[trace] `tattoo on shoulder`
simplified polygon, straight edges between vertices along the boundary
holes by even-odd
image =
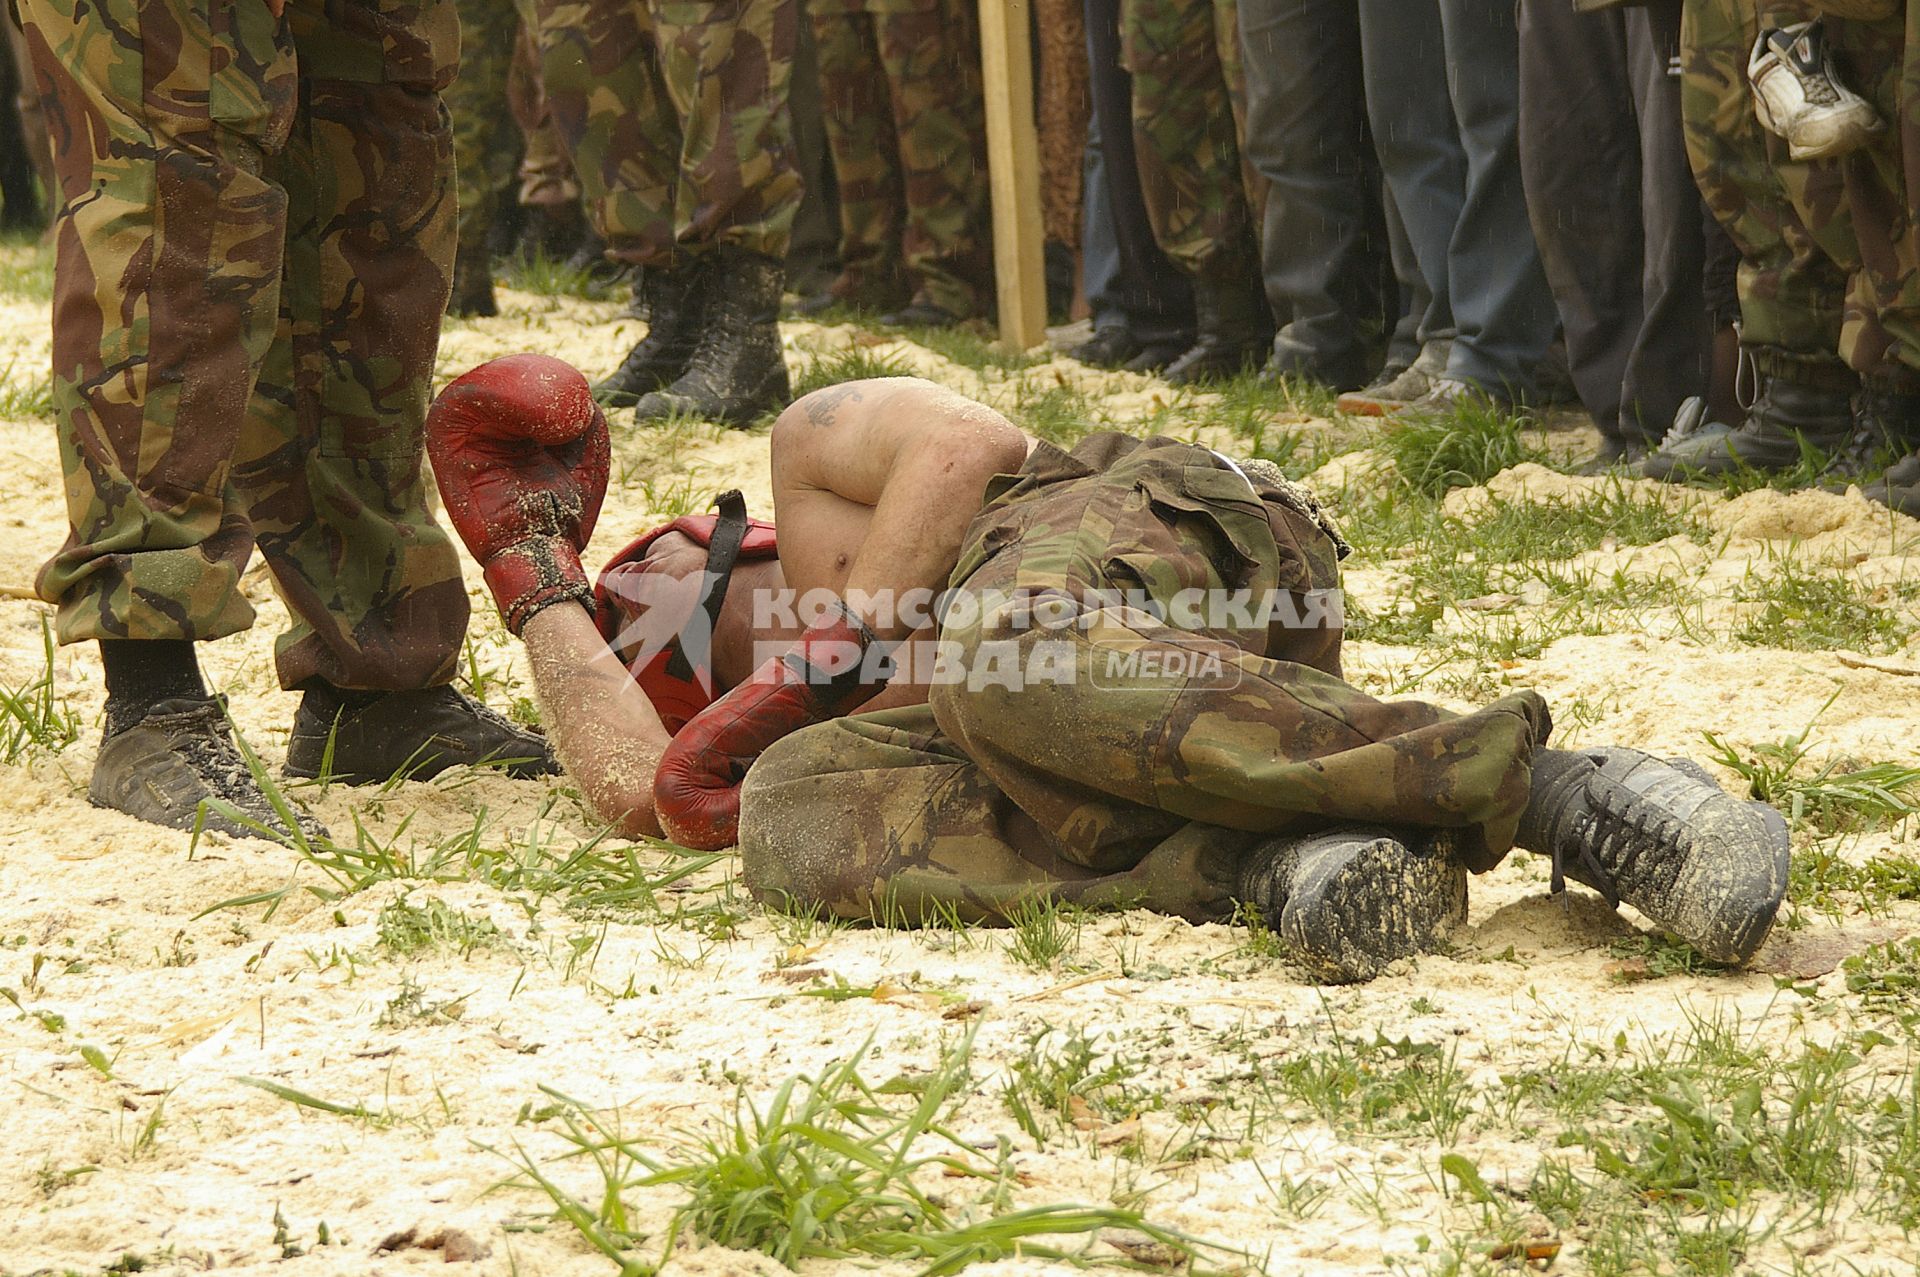
[[[856,385],[844,384],[823,389],[808,396],[805,402],[805,411],[810,424],[820,427],[832,426],[837,410],[845,401],[861,399],[861,392]]]

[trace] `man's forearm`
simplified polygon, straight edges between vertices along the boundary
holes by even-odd
[[[526,622],[523,633],[549,738],[595,814],[628,835],[660,836],[661,831],[653,800],[654,777],[669,737],[651,703],[607,645],[586,610],[571,602],[546,607]]]

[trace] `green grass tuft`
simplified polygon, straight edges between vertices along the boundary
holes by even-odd
[[[1871,653],[1899,651],[1920,625],[1913,602],[1920,597],[1920,582],[1910,581],[1870,587],[1855,575],[1812,567],[1789,552],[1772,556],[1763,572],[1751,566],[1733,594],[1736,602],[1755,605],[1733,635],[1737,641],[1751,645],[1803,651],[1850,650]]]
[[[1421,492],[1438,495],[1452,488],[1482,484],[1502,471],[1523,462],[1549,460],[1546,452],[1523,436],[1521,420],[1489,403],[1466,403],[1449,415],[1399,419],[1383,431],[1376,447],[1391,459],[1403,482]]]
[[[1219,1248],[1120,1208],[1060,1204],[1010,1210],[1006,1204],[1008,1167],[988,1162],[944,1125],[941,1118],[970,1083],[971,1035],[947,1051],[933,1071],[874,1084],[862,1077],[868,1046],[814,1076],[789,1079],[758,1105],[740,1091],[714,1132],[685,1136],[659,1153],[622,1134],[616,1121],[549,1090],[570,1158],[590,1160],[600,1183],[593,1204],[575,1197],[520,1149],[513,1158],[523,1180],[547,1194],[563,1218],[630,1277],[654,1270],[636,1254],[626,1195],[630,1190],[673,1187],[685,1192],[660,1251],[669,1256],[682,1236],[729,1248],[757,1250],[790,1267],[809,1259],[871,1259],[913,1264],[919,1277],[954,1273],[974,1263],[1021,1257],[1083,1266],[1125,1264],[1125,1257],[1091,1251],[1092,1238],[1106,1228],[1142,1233],[1190,1267]],[[984,1199],[956,1205],[957,1187],[930,1193],[920,1182],[936,1174],[954,1184],[977,1180],[990,1190]]]
[[[822,388],[850,381],[912,375],[912,369],[898,355],[878,354],[866,348],[856,348],[818,357],[794,383],[793,396],[795,400]]]

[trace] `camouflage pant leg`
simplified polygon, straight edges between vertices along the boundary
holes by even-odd
[[[801,189],[791,150],[787,96],[798,20],[796,0],[727,0],[697,6],[651,0],[541,0],[543,73],[554,119],[571,152],[586,200],[613,257],[643,265],[665,264],[678,252],[699,252],[721,242],[784,260]]]
[[[259,363],[272,343],[281,279],[286,193],[263,176],[265,151],[280,145],[292,123],[296,89],[294,58],[263,6],[231,9],[236,26],[216,34],[184,0],[171,13],[118,4],[112,14],[81,0],[30,0],[19,7],[48,118],[60,185],[53,309],[53,389],[71,529],[67,542],[39,574],[39,594],[57,605],[62,642],[102,638],[215,638],[247,628],[254,616],[237,583],[253,548],[242,500],[229,481],[230,466]],[[210,71],[219,42],[250,50],[252,58]]]
[[[1851,367],[1870,381],[1910,394],[1920,389],[1920,219],[1914,215],[1920,199],[1920,6],[1908,4],[1900,15],[1881,22],[1828,21],[1829,32],[1857,90],[1871,100],[1889,125],[1865,149],[1841,161],[1850,215],[1857,235],[1858,262],[1849,283],[1839,349]]]
[[[841,269],[852,297],[883,297],[892,292],[903,270],[900,241],[905,212],[905,196],[885,70],[876,40],[874,17],[850,3],[809,4],[808,15],[818,54],[822,119],[838,190]]]
[[[576,204],[582,197],[572,160],[554,124],[542,77],[538,17],[530,2],[523,2],[521,28],[508,81],[508,104],[523,138],[517,199],[525,207],[552,207]]]
[[[1050,669],[1049,682],[1021,687],[936,686],[930,705],[838,720],[790,736],[757,760],[743,787],[740,844],[747,884],[758,894],[820,905],[840,916],[921,921],[944,905],[969,918],[993,917],[1034,894],[1054,894],[1086,904],[1136,904],[1200,921],[1228,915],[1239,857],[1272,834],[1348,822],[1460,830],[1463,853],[1476,871],[1493,867],[1509,847],[1528,794],[1531,757],[1548,730],[1546,709],[1535,693],[1520,693],[1465,717],[1414,702],[1382,703],[1311,667],[1256,656],[1116,609],[1068,632],[976,630],[956,636],[964,669],[999,660],[1003,669]],[[1131,668],[1171,668],[1170,655],[1216,657],[1234,677],[1227,681],[1114,673],[1115,654],[1149,657]]]
[[[1847,272],[1839,263],[1853,256],[1851,225],[1836,164],[1798,163],[1788,159],[1785,143],[1760,128],[1745,67],[1764,16],[1767,25],[1803,20],[1805,15],[1767,0],[1756,7],[1755,0],[1690,0],[1684,7],[1681,46],[1683,115],[1689,156],[1704,199],[1742,253],[1738,284],[1744,343],[1786,352],[1815,363],[1836,364]]]
[[[54,389],[72,533],[39,577],[41,596],[59,604],[60,638],[215,638],[248,627],[254,616],[238,585],[257,535],[298,623],[281,644],[279,672],[288,685],[317,673],[348,686],[407,687],[447,676],[464,624],[466,601],[452,547],[425,509],[420,438],[452,244],[451,150],[435,91],[450,68],[457,28],[450,6],[379,1],[335,7],[297,0],[280,23],[262,6],[230,6],[211,27],[196,4],[108,5],[35,0],[24,6],[37,74],[46,100],[64,204],[57,226]]]
[[[952,313],[968,318],[985,312],[992,285],[984,111],[977,26],[970,0],[935,0],[904,5],[886,0],[872,6],[875,35],[892,100],[892,118],[902,175],[904,206],[901,253],[919,300],[929,301]]]
[[[461,42],[459,72],[444,96],[453,131],[458,211],[458,244],[461,255],[485,254],[487,231],[493,219],[498,193],[511,174],[500,172],[501,143],[510,126],[507,109],[507,79],[519,33],[519,16],[511,0],[457,0]]]
[[[542,78],[553,125],[572,161],[589,219],[620,259],[643,264],[663,264],[671,259],[674,244],[673,201],[682,146],[678,115],[664,88],[660,53],[647,0],[538,0]]]
[[[1133,114],[1137,161],[1148,214],[1161,249],[1190,274],[1235,271],[1245,266],[1254,238],[1237,122],[1243,113],[1244,87],[1236,88],[1239,66],[1236,40],[1222,40],[1222,28],[1234,24],[1232,0],[1124,0],[1121,19],[1123,64],[1133,77]]]
[[[449,0],[372,0],[364,5],[289,4],[288,13],[308,105],[286,148],[268,159],[267,174],[288,192],[287,271],[280,298],[279,339],[262,365],[254,411],[237,450],[233,478],[247,494],[254,534],[297,623],[276,645],[277,672],[284,687],[315,677],[349,688],[403,689],[449,681],[470,614],[456,551],[427,505],[423,433],[457,233],[452,139],[439,94],[457,67],[458,19]]]
[[[1025,814],[938,726],[925,705],[834,720],[781,740],[756,761],[743,784],[739,841],[744,882],[762,900],[820,907],[835,916],[910,926],[952,915],[969,922],[1004,920],[1020,903],[1037,896],[1056,896],[1089,907],[1145,907],[1203,922],[1231,915],[1238,861],[1263,835],[1172,818],[1159,819],[1135,861],[1095,868],[1061,853],[1053,836]]]

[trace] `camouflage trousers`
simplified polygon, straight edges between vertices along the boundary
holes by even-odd
[[[965,318],[984,312],[993,286],[979,45],[972,0],[809,0],[808,12],[818,51],[823,122],[839,191],[842,277],[852,298],[879,301],[900,290]]]
[[[570,157],[554,125],[542,77],[537,15],[532,0],[517,0],[523,7],[523,22],[507,84],[508,104],[524,138],[518,198],[523,206],[548,208],[576,204],[582,197]]]
[[[1238,31],[1237,0],[1123,0],[1121,11],[1122,63],[1132,77],[1135,149],[1145,203],[1159,247],[1187,273],[1217,275],[1260,270],[1253,231],[1265,209],[1265,184],[1246,161],[1239,141],[1245,136],[1245,88]]]
[[[1850,271],[1840,343],[1841,356],[1869,382],[1907,393],[1920,392],[1920,221],[1914,214],[1920,207],[1920,7],[1909,2],[1897,16],[1880,22],[1830,21],[1831,35],[1863,95],[1873,102],[1888,125],[1864,150],[1840,161],[1853,232],[1853,255],[1841,263]]]
[[[1231,915],[1241,861],[1272,836],[1350,822],[1455,830],[1472,869],[1489,869],[1508,851],[1528,794],[1532,758],[1550,730],[1545,703],[1526,691],[1464,717],[1420,702],[1380,702],[1339,679],[1339,619],[1313,609],[1339,582],[1333,543],[1316,523],[1272,489],[1255,490],[1205,448],[1098,433],[1067,454],[1041,444],[1020,476],[1002,477],[970,531],[952,584],[976,599],[1028,599],[1031,607],[983,606],[962,622],[951,606],[942,632],[970,677],[935,685],[928,704],[832,720],[783,739],[754,763],[743,784],[740,841],[745,881],[758,896],[820,906],[838,916],[913,923],[951,913],[970,920],[1000,918],[1033,896],[1052,895],[1088,905],[1138,905],[1201,921]],[[1269,628],[1180,617],[1181,592],[1225,589],[1290,599],[1302,624]]]
[[[450,135],[437,92],[451,78],[459,34],[449,0],[291,0],[279,21],[260,3],[208,6],[183,0],[20,0],[29,45],[48,113],[60,185],[53,319],[54,395],[72,534],[38,577],[40,596],[58,604],[59,638],[213,639],[246,628],[255,616],[239,582],[256,542],[296,620],[276,649],[279,678],[290,687],[316,675],[349,688],[410,688],[450,678],[468,612],[456,554],[427,509],[421,441],[455,232]]]
[[[459,72],[443,96],[453,132],[458,218],[457,242],[460,256],[485,256],[488,230],[496,212],[500,191],[513,180],[519,161],[515,123],[508,109],[508,80],[521,30],[522,9],[514,0],[455,0],[461,28]]]
[[[1910,175],[1920,157],[1920,17],[1910,5],[1904,15],[1879,24],[1829,19],[1826,28],[1851,84],[1872,101],[1892,126],[1864,152],[1830,161],[1791,161],[1785,143],[1759,126],[1745,66],[1759,30],[1817,16],[1802,0],[1689,0],[1682,28],[1683,107],[1689,155],[1704,197],[1743,255],[1739,278],[1743,341],[1803,376],[1846,379],[1841,363],[1870,378],[1906,382],[1920,366],[1920,239],[1909,212],[1920,189]]]
[[[697,253],[722,242],[784,261],[802,190],[792,151],[788,96],[799,18],[797,0],[705,0],[697,5],[660,0],[538,0],[544,84],[553,119],[571,155],[591,218],[608,244],[608,257],[645,266],[670,264],[678,253]]]

